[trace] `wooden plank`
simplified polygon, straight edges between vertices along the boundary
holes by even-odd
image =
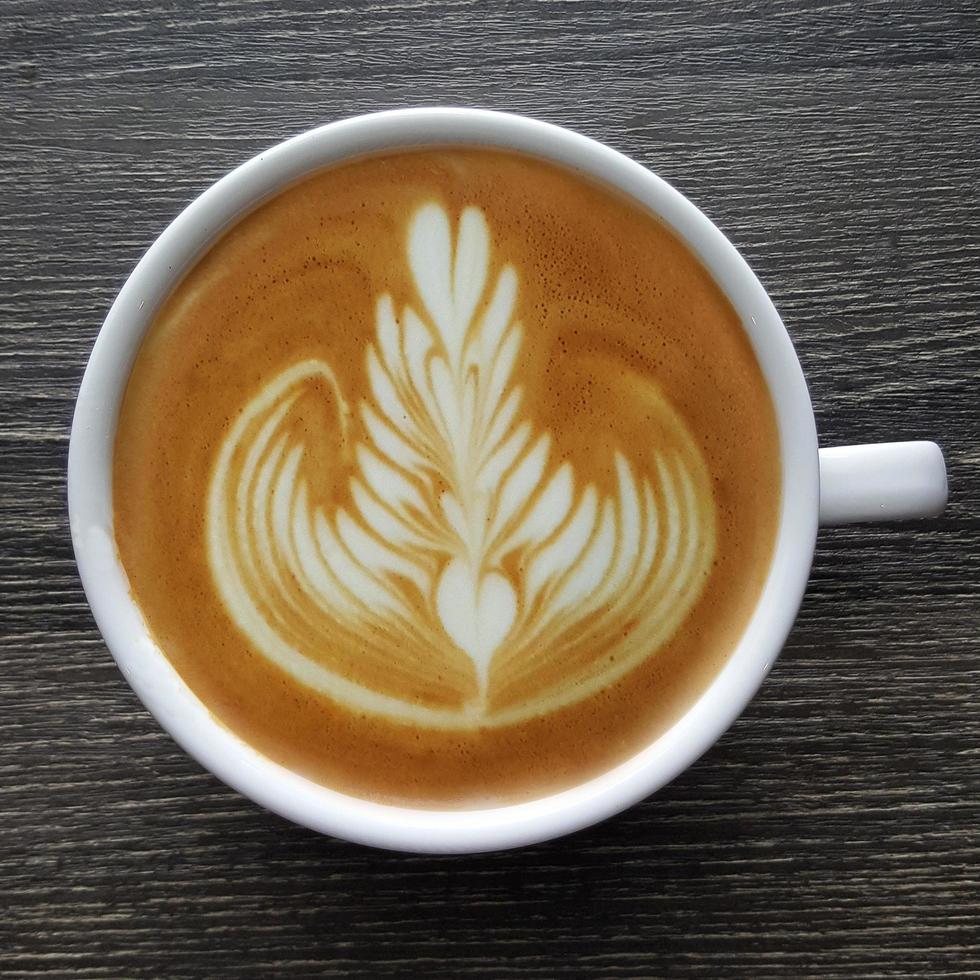
[[[980,975],[980,762],[980,464],[977,379],[980,374],[980,164],[980,21],[975,3],[641,2],[490,3],[455,0],[275,5],[226,0],[214,4],[7,0],[0,11],[0,614],[0,971],[6,976],[256,976],[287,975],[871,977]],[[769,288],[799,348],[825,443],[928,437],[948,451],[952,506],[934,522],[822,532],[808,597],[784,655],[759,697],[719,745],[661,794],[597,829],[521,852],[453,859],[386,855],[320,837],[261,812],[200,770],[159,731],[116,671],[92,622],[75,574],[66,524],[63,476],[73,398],[101,318],[138,256],[179,209],[227,169],[280,138],[326,120],[378,108],[442,102],[508,108],[569,125],[625,151],[675,183],[728,232]]]

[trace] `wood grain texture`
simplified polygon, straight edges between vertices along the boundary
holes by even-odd
[[[935,977],[980,975],[980,423],[980,202],[980,18],[976,2],[573,2],[530,3],[417,0],[278,4],[5,0],[0,8],[0,816],[0,972],[9,977],[371,976],[526,977]],[[655,169],[705,209],[740,247],[782,310],[808,375],[824,443],[934,437],[948,452],[952,504],[941,520],[822,532],[809,593],[782,659],[751,708],[711,752],[660,794],[603,826],[522,852],[456,859],[386,855],[320,837],[261,812],[197,767],[160,732],[117,672],[93,624],[76,577],[65,518],[64,471],[73,398],[100,321],[131,266],[168,220],[220,174],[267,145],[322,121],[382,107],[443,103],[509,108],[568,125],[607,142]]]

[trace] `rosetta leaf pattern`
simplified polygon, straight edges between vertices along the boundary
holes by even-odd
[[[665,402],[659,407],[671,430],[674,448],[658,453],[653,471],[644,476],[615,450],[616,492],[602,495],[593,483],[580,483],[545,432],[522,414],[523,394],[517,371],[524,329],[516,317],[518,274],[506,263],[492,277],[493,247],[485,215],[473,206],[461,212],[455,233],[443,207],[429,203],[413,216],[405,249],[417,295],[399,310],[388,293],[376,303],[375,338],[365,354],[370,396],[352,410],[329,364],[303,360],[271,380],[233,423],[216,460],[208,506],[209,557],[216,584],[233,619],[255,647],[301,681],[359,709],[428,725],[505,724],[571,703],[613,682],[668,640],[698,596],[714,550],[714,514],[703,462],[682,421]],[[319,445],[313,428],[289,424],[308,401],[327,403],[337,421],[335,444]],[[348,502],[338,507],[321,497],[309,461],[318,453],[349,487]]]

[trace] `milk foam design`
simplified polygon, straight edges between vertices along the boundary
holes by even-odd
[[[215,583],[229,614],[254,647],[299,681],[356,710],[432,728],[509,724],[558,709],[592,695],[654,654],[674,633],[700,594],[714,557],[715,529],[710,480],[697,447],[677,413],[657,394],[657,412],[672,436],[644,474],[618,448],[609,449],[617,487],[608,495],[577,476],[550,434],[523,415],[519,363],[524,328],[514,318],[519,276],[510,264],[494,272],[490,232],[483,211],[470,206],[459,217],[455,243],[449,215],[434,203],[418,209],[408,231],[407,258],[420,304],[400,307],[386,293],[376,303],[376,340],[365,352],[371,398],[351,406],[331,365],[316,359],[301,360],[269,381],[234,420],[220,448],[212,476],[207,509],[208,556]],[[347,489],[340,503],[328,500],[313,471]],[[308,422],[317,410],[328,426]]]

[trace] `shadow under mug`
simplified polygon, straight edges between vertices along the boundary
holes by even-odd
[[[261,805],[307,827],[364,844],[417,852],[475,852],[525,845],[566,834],[613,815],[662,787],[707,750],[742,712],[775,661],[796,616],[810,570],[818,523],[901,519],[938,514],[947,502],[943,455],[934,443],[914,442],[818,450],[814,418],[802,370],[784,326],[761,284],[730,242],[692,203],[654,174],[605,145],[564,129],[528,118],[480,110],[447,108],[396,110],[344,120],[309,131],[261,153],[214,184],[183,211],[145,253],[110,309],[92,352],[78,397],[70,441],[68,487],[71,532],[81,579],[99,629],[128,682],[159,722],[188,753],[221,779]],[[754,614],[724,668],[688,711],[666,732],[623,764],[570,789],[525,803],[475,810],[427,810],[378,804],[332,791],[270,761],[217,722],[181,679],[151,637],[130,592],[113,538],[112,455],[120,403],[139,347],[160,305],[202,253],[241,217],[291,183],[323,167],[366,154],[392,149],[449,144],[483,145],[521,151],[580,171],[624,192],[671,227],[701,259],[739,314],[768,384],[777,416],[783,475],[779,528],[770,570]]]

